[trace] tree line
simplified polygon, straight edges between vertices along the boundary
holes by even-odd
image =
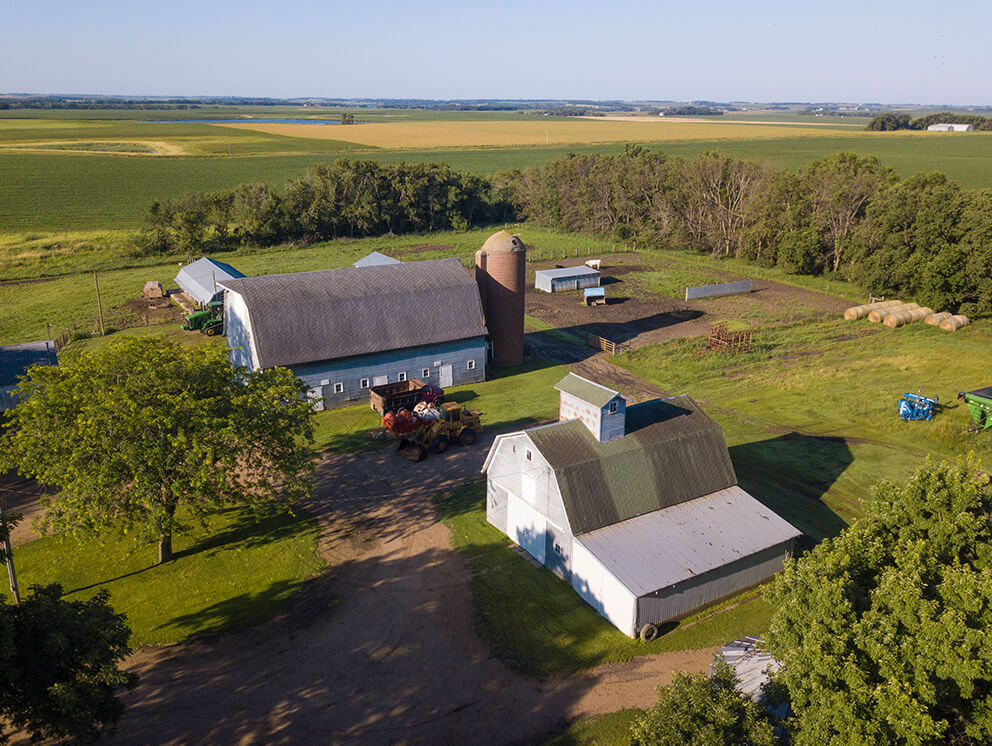
[[[170,253],[186,255],[241,246],[266,246],[295,241],[310,242],[339,238],[466,229],[504,219],[510,207],[488,179],[452,170],[448,165],[435,163],[382,165],[375,162],[340,159],[332,165],[318,164],[308,170],[303,177],[288,182],[281,194],[264,183],[243,184],[227,192],[188,194],[151,205],[137,240],[138,251],[143,254]]]
[[[733,159],[711,151],[694,158],[673,158],[632,145],[620,155],[568,155],[534,168],[500,176],[520,217],[558,230],[590,232],[654,246],[695,249],[719,256],[734,256],[762,266],[779,266],[792,273],[815,275],[833,272],[878,294],[904,296],[937,309],[976,313],[992,312],[992,191],[965,191],[941,174],[920,174],[904,180],[874,157],[841,152],[809,164],[797,174],[754,161]]]
[[[975,130],[992,130],[992,119],[979,115],[964,114],[947,112],[940,112],[913,119],[907,114],[887,113],[873,118],[865,128],[870,131],[921,130],[926,130],[930,125],[938,123],[971,124]]]

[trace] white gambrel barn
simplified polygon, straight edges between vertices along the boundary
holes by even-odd
[[[801,532],[740,488],[720,427],[687,395],[628,406],[619,393],[570,373],[556,387],[561,393],[560,422],[496,437],[483,469],[487,476],[487,519],[538,561],[570,584],[583,599],[625,634],[653,640],[661,625],[768,579],[783,566]]]

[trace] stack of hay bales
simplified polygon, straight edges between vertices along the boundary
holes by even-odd
[[[902,301],[896,300],[862,305],[849,308],[843,313],[846,320],[858,320],[867,317],[871,311],[892,308],[902,305]]]
[[[883,323],[890,314],[899,313],[915,310],[920,308],[919,304],[913,303],[900,303],[900,305],[883,309],[873,309],[868,315],[868,321],[875,323]]]
[[[899,309],[886,315],[883,323],[890,328],[895,328],[910,323],[922,320],[933,314],[933,309],[926,307],[919,307],[909,310]]]
[[[938,326],[945,320],[951,318],[952,314],[948,312],[941,312],[937,313],[932,313],[924,319],[924,322],[929,325]]]
[[[965,315],[954,315],[938,323],[940,329],[947,331],[954,331],[968,325],[971,321]]]

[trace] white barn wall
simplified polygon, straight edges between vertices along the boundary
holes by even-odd
[[[637,600],[633,593],[617,580],[579,540],[573,541],[571,563],[571,584],[578,594],[597,611],[621,631],[632,637],[637,635],[635,630]]]
[[[258,357],[251,331],[249,311],[243,297],[239,293],[229,290],[224,293],[224,332],[228,342],[230,359],[233,364],[245,367],[254,370],[258,368]]]

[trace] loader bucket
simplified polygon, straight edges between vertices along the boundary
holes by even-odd
[[[413,440],[404,438],[400,440],[396,452],[417,463],[426,457],[428,451],[424,446]]]

